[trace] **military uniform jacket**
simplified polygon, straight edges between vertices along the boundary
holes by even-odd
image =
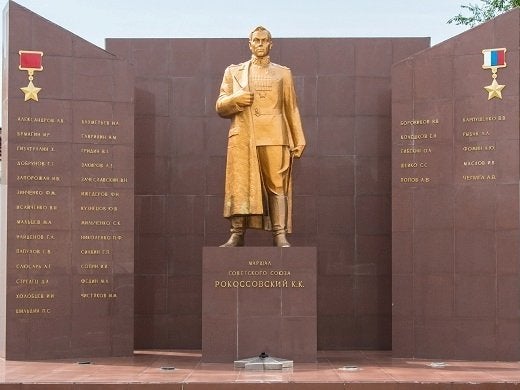
[[[252,84],[250,74],[251,60],[237,65],[230,65],[225,71],[216,105],[217,112],[222,117],[231,119],[231,125],[229,130],[226,169],[224,212],[225,217],[248,215],[248,227],[271,229],[268,211],[263,208],[263,191],[256,147],[264,145],[286,145],[291,148],[298,145],[306,145],[299,112],[297,107],[293,81],[290,69],[270,62],[265,69],[267,77],[258,79],[256,74]],[[240,108],[235,102],[233,95],[242,90],[250,90],[255,93],[253,105]],[[288,212],[288,231],[291,229],[291,213]],[[291,200],[290,193],[291,183],[289,183],[289,212],[291,208]]]

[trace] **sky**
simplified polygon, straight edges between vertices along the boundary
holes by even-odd
[[[245,37],[254,26],[263,25],[271,31],[274,38],[279,37],[431,37],[432,46],[466,30],[468,27],[446,24],[447,20],[462,11],[461,4],[478,3],[478,0],[268,0],[257,1],[176,0],[16,0],[17,3],[104,49],[104,38],[191,38],[228,38]],[[7,0],[0,0],[3,7],[7,4]]]

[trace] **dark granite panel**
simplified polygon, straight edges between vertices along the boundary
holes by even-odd
[[[391,155],[391,127],[390,118],[386,116],[355,116],[355,151],[358,156],[387,157]]]
[[[356,77],[355,94],[355,111],[356,115],[386,115],[390,116],[391,110],[391,89],[390,91],[391,82],[389,78],[377,77]]]
[[[199,275],[194,276],[172,276],[168,278],[168,312],[178,315],[185,315],[193,313],[200,312],[201,308],[202,291],[201,286],[201,279]]]
[[[170,58],[166,63],[168,67],[168,75],[171,75],[175,77],[191,77],[203,74],[204,70],[203,67],[205,63],[204,60],[204,56],[206,53],[206,47],[211,45],[211,42],[201,39],[177,39],[173,40],[168,40]]]
[[[409,274],[404,275],[394,273],[392,277],[392,313],[395,319],[401,320],[404,318],[412,318],[414,314],[414,283],[413,276]]]
[[[434,188],[423,188],[419,189],[414,192],[414,227],[416,230],[447,229],[453,229],[454,221],[454,194],[451,190],[441,187]],[[428,208],[423,206],[428,204]]]
[[[391,169],[390,158],[384,157],[358,157],[356,161],[356,193],[362,195],[390,193],[391,181]]]
[[[318,72],[318,58],[317,51],[318,40],[314,39],[289,39],[278,40],[278,44],[275,40],[273,47],[279,46],[280,50],[279,62],[291,68],[293,75],[316,75]]]
[[[156,157],[143,155],[143,156],[136,155],[135,160],[135,174],[137,178],[135,190],[137,195],[156,195],[165,194],[168,187],[169,189],[169,164],[167,159],[163,157]]]
[[[341,315],[345,314],[352,315],[354,312],[354,303],[353,299],[354,295],[355,279],[353,276],[324,276],[320,275],[318,278],[318,285],[317,289],[318,295],[318,301],[317,303],[319,316],[336,315]]]
[[[162,196],[135,196],[135,230],[141,234],[159,234],[165,231],[166,221],[166,197]]]
[[[381,77],[390,76],[391,67],[394,61],[392,54],[392,40],[390,39],[364,38],[366,39],[361,39],[355,40],[356,76],[367,77]],[[369,61],[374,58],[378,58],[378,61]]]
[[[318,54],[318,75],[339,74],[356,75],[355,62],[355,52],[356,46],[354,42],[355,41],[338,38],[336,39],[327,39],[317,46]]]
[[[392,316],[392,355],[395,357],[407,357],[414,356],[415,348],[415,338],[414,323],[413,319],[406,318],[402,318],[398,316]]]
[[[453,231],[444,229],[446,230],[432,230],[414,231],[413,237],[414,243],[414,274],[443,274],[453,272],[453,265],[455,253]]]
[[[162,157],[168,157],[171,153],[171,143],[172,135],[168,118],[164,117],[141,116],[135,118],[135,137],[140,141],[136,143],[135,148],[136,155],[142,155],[147,154]]]
[[[509,231],[502,231],[496,232],[496,253],[497,269],[496,271],[498,275],[513,274],[518,274],[520,271],[520,262],[518,256],[520,252],[520,242],[517,240],[519,232],[518,230],[511,230]]]
[[[192,275],[190,276],[200,275],[201,266],[202,266],[201,250],[200,248],[204,246],[204,236],[191,234],[187,235],[177,235],[170,235],[167,239],[168,269],[169,275],[182,276]]]
[[[317,241],[319,249],[319,261],[318,266],[320,275],[336,276],[339,275],[353,275],[356,270],[355,260],[356,256],[355,249],[355,236],[352,234],[326,234],[319,237]]]
[[[464,230],[460,229],[455,232],[455,255],[454,270],[456,273],[470,275],[493,275],[496,271],[496,241],[495,232],[491,230]]]
[[[158,116],[169,116],[170,102],[172,98],[171,87],[171,81],[168,79],[163,79],[155,78],[151,79],[142,77],[138,74],[136,74],[135,85],[135,113],[136,117],[145,115]]]
[[[475,360],[488,359],[492,356],[496,356],[496,324],[494,319],[482,319],[478,320],[472,319],[463,320],[457,321],[456,328],[455,353],[453,355],[457,357],[468,356]]]
[[[343,75],[335,75],[331,76],[322,76],[317,79],[318,89],[317,95],[318,99],[318,116],[351,116],[355,114],[356,102],[355,94],[356,88],[356,78]],[[330,96],[335,96],[334,100],[330,100]]]
[[[354,216],[355,218],[355,208],[353,196],[328,196],[326,197],[318,197],[317,201],[318,223],[318,235],[333,234],[353,234],[355,227]]]
[[[319,175],[318,184],[322,192],[333,196],[354,195],[355,165],[355,160],[351,157],[337,157],[322,157],[319,161]],[[343,178],[341,181],[335,180],[339,177]]]
[[[414,265],[413,264],[413,252],[414,248],[413,243],[413,233],[410,231],[403,232],[399,231],[394,231],[392,234],[392,272],[394,275],[405,274],[409,274],[413,272]]]
[[[453,276],[449,274],[439,274],[437,275],[427,274],[425,275],[418,275],[414,277],[413,284],[413,302],[414,314],[418,317],[432,319],[450,318],[453,314],[454,286]]]
[[[445,356],[453,356],[456,352],[457,339],[460,335],[456,331],[453,321],[444,319],[422,319],[416,317],[414,332],[415,339],[414,344],[414,352],[413,356],[434,359],[441,359]],[[409,342],[405,342],[405,346],[409,347]]]
[[[189,196],[177,195],[175,196],[168,196],[166,199],[166,227],[167,225],[166,233],[175,235],[178,234],[202,234],[204,227],[204,199],[200,196]]]
[[[486,186],[466,186],[457,188],[455,196],[455,229],[495,229],[495,212],[496,193],[493,187]]]
[[[162,274],[166,272],[167,268],[167,254],[166,247],[168,239],[161,234],[155,234],[143,235],[142,233],[136,243],[136,255],[143,260],[136,265],[135,269],[137,274]]]
[[[517,298],[520,293],[520,287],[518,281],[518,274],[511,275],[502,275],[497,278],[497,314],[500,320],[505,319],[513,320],[518,318],[517,312],[518,308],[518,303]]]
[[[482,275],[477,275],[457,274],[455,277],[455,314],[464,317],[476,317],[487,320],[494,319],[497,308],[497,294],[496,279],[494,276]]]
[[[385,275],[391,275],[392,271],[392,261],[390,256],[388,255],[392,253],[392,244],[390,235],[358,235],[356,242],[357,261],[356,268],[356,274]]]
[[[355,154],[355,149],[356,145],[355,140],[355,124],[356,122],[354,117],[340,117],[336,116],[330,117],[325,116],[318,119],[318,129],[319,133],[318,142],[318,150],[321,156],[345,156]]]
[[[389,195],[382,194],[384,195],[359,195],[356,199],[356,216],[357,234],[365,234],[369,235],[374,234],[389,234],[391,230],[391,200]]]
[[[136,291],[146,291],[151,293],[147,294],[141,293],[135,295],[135,313],[137,316],[157,314],[165,314],[167,311],[167,301],[168,297],[167,284],[167,277],[160,275],[144,275],[136,274],[135,281],[135,287]]]
[[[390,275],[356,275],[355,282],[356,283],[354,292],[355,312],[361,316],[390,316],[392,311],[391,294],[386,293],[392,289],[392,279]],[[378,286],[378,288],[374,288],[373,286]]]

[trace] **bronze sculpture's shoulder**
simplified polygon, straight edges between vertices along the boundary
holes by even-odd
[[[273,66],[288,70],[290,70],[290,68],[286,66],[274,63],[271,63]]]

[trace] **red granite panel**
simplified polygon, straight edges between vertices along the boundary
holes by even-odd
[[[358,156],[386,157],[391,155],[391,133],[389,130],[391,126],[389,117],[383,116],[357,116],[355,119],[355,151]]]
[[[318,75],[337,74],[342,74],[353,75],[355,74],[355,50],[356,46],[353,40],[339,39],[327,39],[320,43],[317,48],[318,52]]]
[[[454,285],[453,278],[450,274],[440,274],[436,275],[428,274],[426,275],[418,275],[414,277],[413,284],[413,302],[414,314],[418,317],[431,319],[450,318],[453,314]]]
[[[356,203],[356,216],[357,234],[389,234],[391,230],[391,197],[384,194],[380,195],[363,195],[357,196]]]
[[[453,272],[453,264],[455,251],[454,248],[454,241],[453,232],[449,230],[424,230],[420,231],[414,231],[413,235],[414,245],[414,273],[419,274],[443,274]]]
[[[337,116],[329,117],[324,116],[319,118],[318,125],[319,136],[318,139],[318,150],[321,156],[332,156],[353,155],[355,150],[356,143],[354,142],[355,130],[355,121],[354,117],[341,117]]]
[[[455,314],[462,317],[477,317],[487,320],[494,319],[497,308],[497,295],[496,278],[492,275],[479,275],[457,274],[455,277]]]
[[[355,208],[353,196],[328,196],[326,197],[319,197],[317,202],[318,222],[318,235],[331,234],[354,234],[355,225],[353,224]]]
[[[392,54],[392,39],[378,39],[366,38],[355,40],[356,75],[359,77],[389,77],[390,75],[391,67],[394,61]],[[372,58],[379,58],[379,61],[366,61]]]
[[[355,78],[343,75],[333,75],[329,76],[323,76],[318,79],[318,90],[317,94],[318,102],[318,116],[351,116],[355,114],[355,104],[356,100],[355,96],[356,86]],[[334,100],[330,99],[330,96],[335,96]]]
[[[455,232],[455,253],[454,272],[469,275],[477,275],[494,274],[496,271],[496,263],[495,259],[496,247],[495,243],[496,241],[495,232],[491,230],[464,230],[460,229]]]

